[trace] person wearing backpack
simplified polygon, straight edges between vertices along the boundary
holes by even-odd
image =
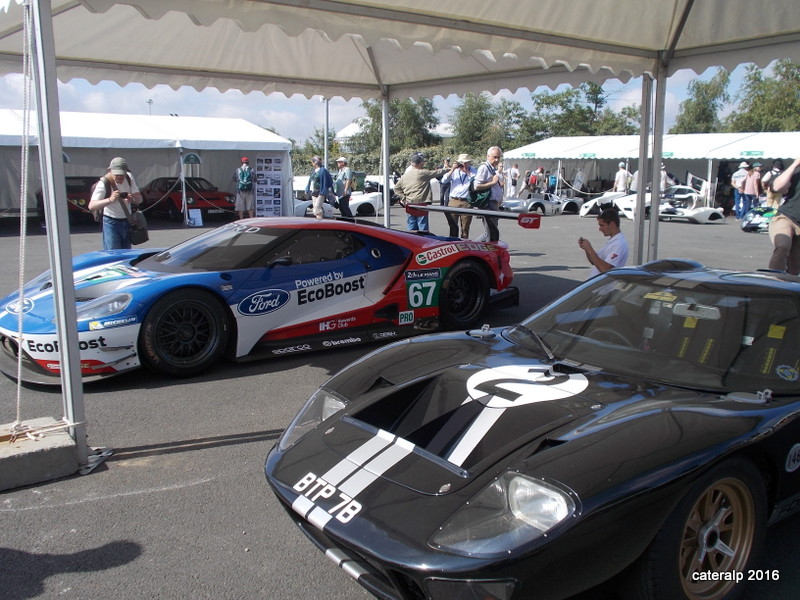
[[[765,206],[777,209],[781,204],[782,194],[774,190],[774,183],[776,179],[784,170],[784,163],[780,158],[773,161],[771,169],[762,175],[761,181],[766,197]]]
[[[130,214],[132,206],[138,205],[141,201],[141,195],[134,179],[129,170],[126,160],[120,156],[112,159],[105,175],[94,185],[92,194],[88,207],[92,211],[97,211],[102,214],[103,250],[131,249],[129,213]],[[121,203],[126,203],[124,208]]]
[[[239,219],[243,219],[245,211],[251,219],[255,214],[254,174],[247,157],[242,157],[241,162],[241,166],[237,168],[234,174],[234,181],[236,185],[236,193],[235,210],[237,211]]]

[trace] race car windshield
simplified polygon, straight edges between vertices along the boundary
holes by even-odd
[[[800,333],[800,302],[789,293],[752,286],[714,284],[634,273],[622,273],[610,277],[598,278],[521,324],[538,334],[556,357],[618,373],[643,377],[655,381],[702,390],[756,392],[769,389],[776,393],[796,393],[800,371],[797,340]],[[512,337],[519,344],[532,346],[536,343],[522,334]]]
[[[252,267],[278,243],[284,238],[291,235],[292,231],[285,228],[250,227],[234,223],[207,232],[144,260],[138,265],[141,269],[163,272],[211,271],[233,270]]]

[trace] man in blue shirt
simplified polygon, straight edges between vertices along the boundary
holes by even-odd
[[[472,161],[469,155],[464,153],[459,155],[450,170],[442,178],[442,182],[450,182],[450,195],[448,206],[456,208],[472,208],[469,202],[470,196],[470,184],[477,172],[471,163]],[[469,239],[469,230],[473,217],[469,215],[461,215],[457,216],[446,213],[446,217],[449,225],[449,237],[460,237],[464,239]],[[459,235],[459,223],[461,231]]]

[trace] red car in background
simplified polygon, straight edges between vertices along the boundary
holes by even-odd
[[[182,221],[182,204],[183,194],[179,177],[161,177],[153,180],[140,189],[143,200],[142,209],[148,212],[166,214],[172,221]],[[214,214],[234,216],[235,195],[220,190],[206,179],[199,177],[185,177],[187,209],[202,209],[203,218]]]
[[[65,181],[66,185],[68,214],[70,224],[75,224],[81,222],[94,221],[94,215],[88,208],[94,184],[100,180],[100,175],[91,175],[89,176],[66,176]],[[36,194],[36,199],[37,215],[41,223],[45,223],[45,216],[43,196],[43,191],[40,189]]]

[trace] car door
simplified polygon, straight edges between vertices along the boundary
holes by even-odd
[[[361,258],[365,245],[363,239],[346,229],[299,229],[265,254],[249,278],[238,290],[237,297],[241,298],[233,308],[238,327],[237,355],[247,354],[258,341],[270,339],[271,333],[278,329],[280,338],[290,339],[294,336],[309,335],[308,323],[326,320],[338,315],[347,315],[369,306],[371,302],[366,295],[371,288],[371,265]]]

